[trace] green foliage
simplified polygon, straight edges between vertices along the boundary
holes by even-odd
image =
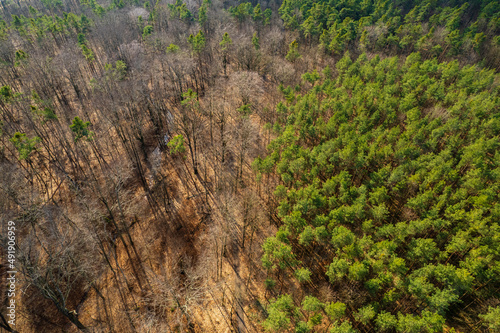
[[[294,40],[289,46],[289,50],[285,58],[289,61],[292,62],[294,62],[301,57],[300,53],[298,51],[298,44],[296,40]]]
[[[272,299],[267,309],[268,315],[267,319],[262,323],[262,325],[266,331],[281,332],[285,331],[289,328],[291,323],[291,319],[294,318],[298,315],[298,309],[294,306],[292,298],[290,295],[285,294],[277,298],[276,300]]]
[[[33,113],[40,117],[41,121],[43,124],[51,120],[55,120],[58,119],[58,118],[53,109],[49,107],[44,107],[40,108],[34,105],[30,105],[31,109]]]
[[[208,9],[210,5],[210,1],[208,0],[203,0],[203,2],[201,6],[199,8],[198,17],[198,21],[201,26],[204,26],[208,19],[208,14],[207,16]]]
[[[244,104],[237,108],[238,113],[243,117],[248,117],[252,112],[251,105],[249,104]]]
[[[249,2],[244,2],[235,7],[232,6],[228,8],[228,11],[240,24],[250,18],[258,25],[264,23],[264,25],[269,24],[272,13],[270,8],[265,9],[262,13],[261,5],[256,3],[256,6],[252,8],[252,4]]]
[[[257,31],[256,33],[255,31],[252,37],[252,44],[257,52],[260,48],[259,39],[257,35]]]
[[[95,59],[93,51],[87,46],[87,41],[84,34],[83,33],[79,33],[77,36],[78,45],[79,45],[82,51],[82,53],[89,62],[91,62]]]
[[[148,25],[144,27],[143,30],[142,38],[145,39],[153,33],[153,26],[149,25]]]
[[[84,34],[83,33],[79,33],[77,36],[77,39],[78,43],[80,46],[86,44],[86,42],[87,42]]]
[[[35,8],[30,5],[28,6],[29,10],[30,16],[36,17],[38,13],[38,12]]]
[[[182,99],[181,104],[181,105],[190,109],[194,111],[198,109],[199,108],[199,104],[198,97],[197,93],[192,90],[193,89],[188,89],[188,91],[182,94],[183,101]]]
[[[2,102],[9,103],[14,99],[14,94],[10,86],[6,85],[0,88],[0,97]]]
[[[314,85],[314,83],[318,81],[320,78],[320,76],[316,69],[311,73],[306,73],[302,75],[302,79]]]
[[[27,53],[22,50],[17,50],[15,54],[15,66],[21,66],[22,63],[26,61],[26,60],[29,57]]]
[[[8,36],[8,26],[4,19],[0,19],[0,40],[6,40]]]
[[[321,311],[324,306],[324,304],[319,301],[316,297],[310,296],[306,296],[302,302],[302,309],[305,311],[312,312],[316,312],[314,313]]]
[[[268,278],[264,281],[265,283],[265,285],[267,289],[273,289],[275,287],[276,283],[276,281],[272,279]]]
[[[400,314],[398,316],[397,331],[400,332],[414,333],[425,332],[431,333],[436,332],[442,332],[444,324],[444,318],[437,314],[424,310],[421,316],[416,316],[409,314],[404,315]]]
[[[307,333],[312,331],[312,329],[308,323],[303,321],[302,321],[297,324],[295,329],[295,333]]]
[[[335,227],[332,231],[332,237],[331,241],[332,245],[336,248],[341,248],[345,246],[349,245],[353,243],[355,239],[355,235],[347,228],[343,226]]]
[[[263,19],[263,15],[260,4],[258,4],[254,7],[252,19],[256,22],[261,22]]]
[[[374,308],[371,304],[361,308],[355,313],[354,314],[355,319],[365,325],[366,325],[375,317],[376,313],[375,309]]]
[[[179,52],[180,48],[180,47],[174,44],[171,44],[166,48],[166,52],[169,53],[175,53]]]
[[[266,8],[268,9],[265,9],[263,14],[264,16],[264,25],[266,25],[270,24],[270,20],[272,16],[272,10],[270,8]]]
[[[329,317],[331,321],[336,321],[340,319],[345,315],[346,305],[346,304],[339,302],[331,302],[325,306],[325,311],[326,313]]]
[[[412,259],[420,261],[425,263],[433,259],[436,254],[440,252],[436,245],[435,241],[431,239],[427,239],[417,238],[418,239],[413,239],[409,245],[408,257]]]
[[[301,1],[283,1],[279,13],[287,29],[297,30],[307,39],[319,40],[323,49],[339,56],[347,49],[356,47],[363,51],[380,52],[390,55],[399,54],[406,55],[416,51],[424,52],[427,57],[442,57],[444,49],[449,57],[459,57],[467,59],[472,51],[479,57],[484,57],[492,67],[496,65],[495,59],[481,52],[487,42],[494,46],[494,37],[498,34],[500,13],[500,8],[494,0],[486,0],[472,3],[464,1],[397,1],[389,2],[381,0],[349,1],[305,0]],[[437,30],[445,32],[445,39],[435,34]],[[467,42],[473,46],[467,50],[461,49]]]
[[[54,120],[58,119],[57,115],[55,113],[52,108],[46,107],[42,109],[44,110],[40,110],[44,122],[46,122],[50,120]]]
[[[77,115],[73,120],[71,125],[69,126],[72,131],[74,135],[74,142],[76,142],[85,137],[87,140],[91,140],[93,136],[93,132],[88,129],[89,125],[90,127],[90,122],[88,121],[85,122],[81,120]]]
[[[295,271],[295,275],[298,281],[302,283],[307,282],[309,282],[311,279],[311,273],[309,269],[307,268],[300,268]]]
[[[187,7],[186,3],[185,3],[181,0],[175,0],[177,1],[173,4],[167,4],[167,8],[169,9],[171,17],[179,19],[183,21],[188,22],[192,20],[193,19],[193,15],[192,14]],[[205,14],[206,16],[206,7],[204,7]]]
[[[376,324],[379,330],[382,331],[389,331],[395,328],[398,322],[397,317],[388,312],[382,312],[380,313],[379,313],[376,319]]]
[[[347,275],[347,272],[349,268],[349,264],[347,260],[346,259],[342,259],[334,258],[332,263],[330,265],[326,274],[329,278],[332,283],[333,283],[340,280]]]
[[[500,332],[500,307],[496,306],[498,307],[488,307],[488,311],[485,315],[480,315],[484,322],[484,326],[488,326],[489,332]]]
[[[92,22],[84,15],[81,15],[80,18],[79,30],[83,33],[85,33],[89,32],[91,25]]]
[[[462,45],[463,41],[462,42],[462,37],[459,30],[458,29],[452,31],[447,35],[446,40],[447,45],[450,48],[449,55],[456,55],[460,53],[460,49]]]
[[[117,81],[121,81],[125,79],[127,72],[127,67],[124,61],[118,60],[119,61],[116,61],[114,68],[112,64],[106,64],[105,67],[106,72],[109,79],[112,79]]]
[[[369,271],[369,270],[364,263],[360,262],[355,262],[350,266],[349,267],[349,278],[352,280],[360,281],[364,279],[367,275]]]
[[[188,21],[192,19],[192,15],[190,11],[187,8],[186,4],[184,2],[181,7],[180,5],[179,12],[179,17],[181,20]]]
[[[122,80],[125,78],[127,70],[127,66],[126,66],[125,62],[118,60],[115,64],[115,75],[117,76],[118,80]]]
[[[180,134],[179,135],[175,135],[167,144],[167,148],[168,147],[171,154],[180,154],[180,155],[184,154],[186,150],[185,145],[184,137]]]
[[[404,59],[361,56],[354,60],[347,51],[336,65],[336,75],[329,70],[305,73],[299,92],[292,87],[279,86],[283,100],[276,105],[274,128],[277,136],[269,145],[267,157],[257,159],[254,165],[257,172],[275,174],[281,181],[274,194],[278,201],[277,214],[283,224],[276,236],[269,239],[263,262],[266,268],[278,268],[279,257],[322,250],[332,254],[331,262],[302,261],[301,268],[314,273],[324,271],[330,282],[341,290],[346,284],[364,287],[370,296],[352,311],[355,319],[365,326],[376,325],[380,331],[398,330],[412,332],[441,330],[451,308],[458,306],[465,295],[487,300],[494,294],[493,283],[500,283],[498,271],[500,229],[495,222],[500,216],[495,205],[500,187],[500,179],[497,175],[500,127],[496,126],[500,101],[497,74],[474,66],[459,67],[457,61],[440,63],[415,52]],[[394,312],[394,303],[411,299],[411,310],[399,309],[400,313]],[[330,313],[330,303],[324,308],[331,322],[342,319]],[[411,22],[418,19],[418,12],[407,18]],[[348,303],[349,299],[340,298],[339,302]],[[302,277],[296,273],[294,277],[301,281]]]
[[[223,52],[228,50],[229,46],[232,45],[232,41],[227,32],[225,32],[223,36],[222,40],[219,44],[221,47],[221,49]]]
[[[123,0],[112,0],[111,7],[112,8],[116,8],[120,9],[126,6],[125,5],[125,4]]]
[[[228,12],[241,23],[251,16],[253,12],[252,5],[250,2],[240,3],[237,7],[229,7]]]
[[[96,14],[99,16],[103,16],[104,12],[105,14],[105,9],[96,2],[96,0],[80,0],[80,3],[85,6],[89,8]]]
[[[353,328],[351,323],[349,321],[345,321],[341,323],[340,324],[336,322],[335,322],[329,332],[332,333],[352,333],[359,332]]]
[[[272,237],[265,240],[263,246],[264,254],[261,260],[262,260],[263,266],[267,269],[271,269],[273,270],[279,267],[282,270],[288,267],[292,267],[296,266],[297,262],[293,253],[290,245],[284,243],[277,238]]]
[[[16,132],[12,138],[11,137],[9,141],[13,143],[19,154],[19,159],[24,160],[28,159],[32,152],[36,150],[36,145],[41,141],[39,137],[28,138],[25,133]]]
[[[201,30],[195,35],[191,34],[188,38],[188,41],[191,47],[192,53],[194,54],[198,54],[202,52],[202,51],[205,47],[205,43],[206,43],[204,34]]]
[[[61,0],[41,0],[42,3],[45,8],[49,8],[49,9],[53,10],[57,8],[62,8],[63,5]]]
[[[314,229],[310,226],[306,226],[302,232],[299,236],[299,244],[304,245],[309,245],[315,238],[315,234]]]
[[[23,26],[23,22],[22,22],[20,17],[16,15],[12,15],[12,24],[14,28],[18,29],[22,27]]]
[[[309,327],[313,327],[322,323],[323,317],[321,313],[316,313],[310,317],[308,321],[308,325]]]
[[[95,58],[93,51],[84,44],[82,46],[81,44],[82,53],[89,62],[93,62]]]

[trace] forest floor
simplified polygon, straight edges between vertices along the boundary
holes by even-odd
[[[94,283],[99,286],[100,294],[93,289],[89,290],[77,310],[83,314],[79,319],[90,327],[115,318],[124,318],[111,323],[116,332],[126,332],[144,316],[156,313],[151,319],[148,327],[143,327],[153,332],[261,332],[258,322],[263,319],[263,308],[260,302],[265,298],[264,282],[266,275],[260,264],[260,241],[247,242],[243,248],[242,218],[237,210],[225,211],[214,202],[212,192],[206,188],[209,193],[205,198],[200,190],[204,186],[198,178],[189,176],[181,160],[174,159],[163,151],[161,169],[156,178],[167,182],[171,193],[169,210],[160,223],[154,215],[140,218],[141,222],[133,225],[130,232],[139,253],[139,259],[131,261],[122,242],[116,242],[115,273],[109,270]],[[147,205],[146,194],[142,190],[132,194],[131,200]],[[113,274],[119,274],[127,281],[133,281],[126,289],[114,283]],[[146,269],[141,279],[134,279],[134,269],[142,265]],[[253,231],[256,240],[265,238],[263,229]],[[228,207],[236,207],[238,198],[228,197]],[[133,313],[124,313],[124,302],[134,309]],[[146,284],[151,286],[152,294],[145,294]],[[178,305],[167,301],[173,297],[179,301]],[[102,313],[106,307],[103,302],[108,303],[108,313]],[[72,326],[66,325],[69,330],[77,332]]]

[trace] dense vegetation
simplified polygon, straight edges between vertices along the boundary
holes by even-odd
[[[500,85],[500,6],[498,1],[428,0],[424,1],[300,0],[238,2],[231,0],[176,1],[111,0],[12,0],[0,2],[0,206],[2,261],[6,253],[6,221],[15,220],[17,240],[17,325],[5,321],[7,298],[2,295],[0,328],[9,332],[221,332],[231,330],[242,332],[467,332],[500,330]],[[1,262],[0,277],[6,277],[7,265]]]
[[[358,47],[364,51],[379,52],[386,54],[408,54],[418,50],[424,58],[436,57],[442,60],[456,57],[469,59],[472,63],[481,62],[498,69],[500,65],[498,57],[500,50],[500,4],[495,0],[473,1],[440,1],[436,0],[416,1],[381,1],[314,1],[284,0],[279,12],[287,28],[300,31],[307,40],[319,40],[322,47],[333,54],[343,54],[347,48],[353,50]]]
[[[294,271],[297,281],[303,283],[326,276],[338,295],[339,303],[323,303],[314,298],[315,307],[310,310],[311,296],[305,296],[301,308],[311,316],[306,325],[296,320],[304,332],[322,323],[322,310],[340,333],[352,325],[364,330],[383,330],[395,328],[402,332],[441,331],[447,320],[457,320],[461,307],[468,307],[478,299],[485,301],[497,295],[500,272],[498,247],[500,240],[499,218],[500,154],[498,150],[500,129],[498,114],[499,92],[494,73],[471,66],[460,69],[457,62],[439,63],[435,60],[422,61],[420,55],[415,53],[408,56],[403,64],[396,58],[381,59],[377,56],[369,60],[364,53],[354,61],[346,54],[336,65],[336,75],[328,68],[321,72],[304,73],[302,84],[295,89],[281,88],[285,99],[276,106],[277,119],[273,127],[280,135],[269,145],[270,155],[254,163],[259,172],[276,172],[282,179],[274,194],[280,201],[277,212],[283,223],[275,237],[268,238],[264,244],[263,264],[277,279],[288,270]],[[286,326],[291,318],[282,321],[270,316],[266,321],[275,328]],[[342,315],[331,309],[343,308]]]

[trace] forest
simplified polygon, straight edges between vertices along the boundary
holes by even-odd
[[[0,0],[0,333],[105,332],[288,332],[363,333],[372,332],[500,332],[500,2],[493,0],[250,0]]]

